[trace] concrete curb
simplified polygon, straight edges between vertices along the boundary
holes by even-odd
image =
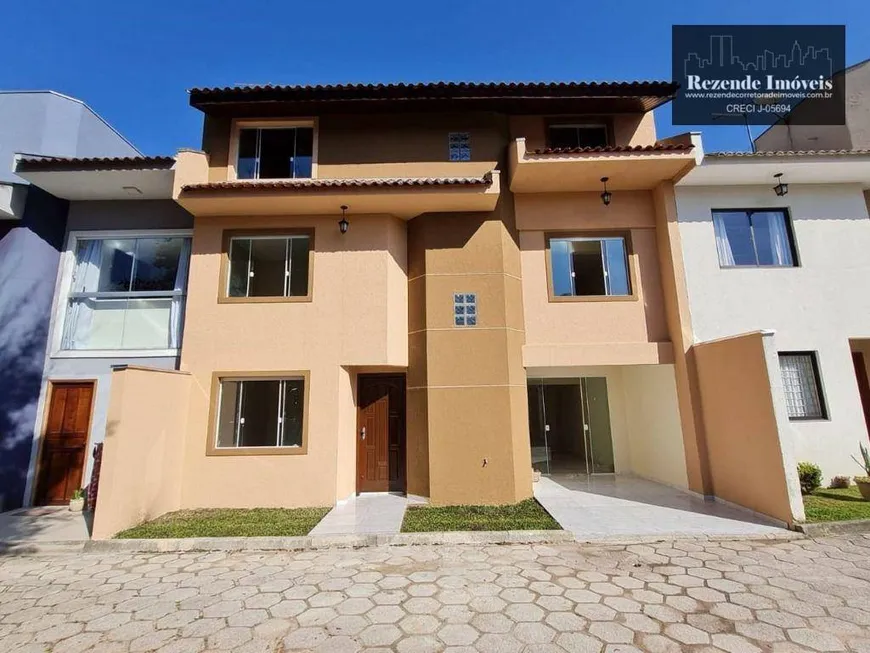
[[[853,534],[870,533],[870,519],[864,519],[860,520],[840,521],[809,523],[798,523],[794,525],[795,530],[808,536],[813,538],[839,534]]]
[[[344,548],[357,548],[386,545],[397,546],[477,544],[489,545],[506,544],[546,544],[569,543],[574,541],[573,535],[566,531],[492,531],[464,532],[447,532],[289,537],[230,537],[208,538],[92,540],[84,543],[83,550],[87,552],[172,552],[195,551],[293,551]]]
[[[574,541],[579,544],[614,546],[628,546],[642,544],[650,544],[664,542],[686,541],[703,543],[730,542],[765,542],[788,541],[800,539],[804,539],[807,535],[792,531],[784,530],[778,533],[756,534],[719,534],[713,535],[679,534],[625,536],[577,537]]]
[[[24,541],[0,541],[0,556],[5,555],[32,555],[62,553],[76,553],[84,551],[87,541],[52,541],[48,542]]]

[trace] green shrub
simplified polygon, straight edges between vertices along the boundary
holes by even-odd
[[[831,480],[829,488],[834,489],[844,489],[850,487],[851,480],[846,476],[834,476]]]
[[[821,483],[822,473],[818,465],[807,462],[800,462],[798,465],[798,472],[801,490],[802,494],[808,495],[820,487]]]

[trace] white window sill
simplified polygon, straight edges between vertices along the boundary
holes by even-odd
[[[62,350],[51,353],[51,358],[158,358],[177,357],[179,349],[151,350],[134,350]]]

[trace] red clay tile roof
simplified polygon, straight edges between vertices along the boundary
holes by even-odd
[[[565,148],[545,148],[533,150],[529,153],[536,155],[563,154],[584,154],[607,153],[639,153],[662,152],[685,151],[691,150],[694,146],[691,144],[655,144],[657,145],[637,146],[607,146],[587,147]]]
[[[613,107],[615,111],[647,111],[673,99],[679,84],[666,81],[633,81],[629,82],[452,82],[373,84],[299,85],[252,85],[190,89],[190,105],[208,112],[219,112],[220,105],[243,105],[253,103],[279,103],[283,112],[295,106],[310,108],[313,103],[319,108],[318,114],[333,103],[346,107],[355,103],[382,110],[385,103],[428,107],[449,105],[454,109],[498,109],[521,112],[524,107],[539,112],[541,102],[556,110],[569,110],[581,103],[590,110],[590,103],[610,103],[601,110]]]
[[[441,187],[448,186],[486,186],[492,184],[492,174],[488,173],[480,177],[439,177],[417,178],[359,178],[337,179],[281,179],[268,181],[260,180],[239,180],[186,185],[182,187],[182,191],[189,192],[228,190],[242,190],[254,192],[258,191],[287,190],[299,191],[332,188],[340,189],[351,188]]]
[[[82,158],[64,157],[39,157],[25,156],[18,159],[16,166],[16,172],[59,171],[84,170],[133,170],[170,169],[175,163],[174,157],[165,156],[117,157],[86,157]]]
[[[850,150],[842,149],[840,150],[815,150],[783,151],[764,151],[752,152],[734,151],[710,152],[705,154],[706,157],[727,158],[753,158],[776,157],[836,156],[853,155],[866,155],[870,154],[870,149],[858,149]]]

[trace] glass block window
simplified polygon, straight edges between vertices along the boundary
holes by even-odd
[[[821,392],[819,370],[815,354],[811,352],[786,352],[779,354],[781,373],[789,418],[794,420],[807,419],[822,419],[827,418]]]
[[[449,161],[471,161],[470,133],[466,132],[451,132],[448,139],[449,143]]]
[[[454,293],[454,325],[458,327],[476,326],[477,322],[477,313],[476,294],[472,293]]]

